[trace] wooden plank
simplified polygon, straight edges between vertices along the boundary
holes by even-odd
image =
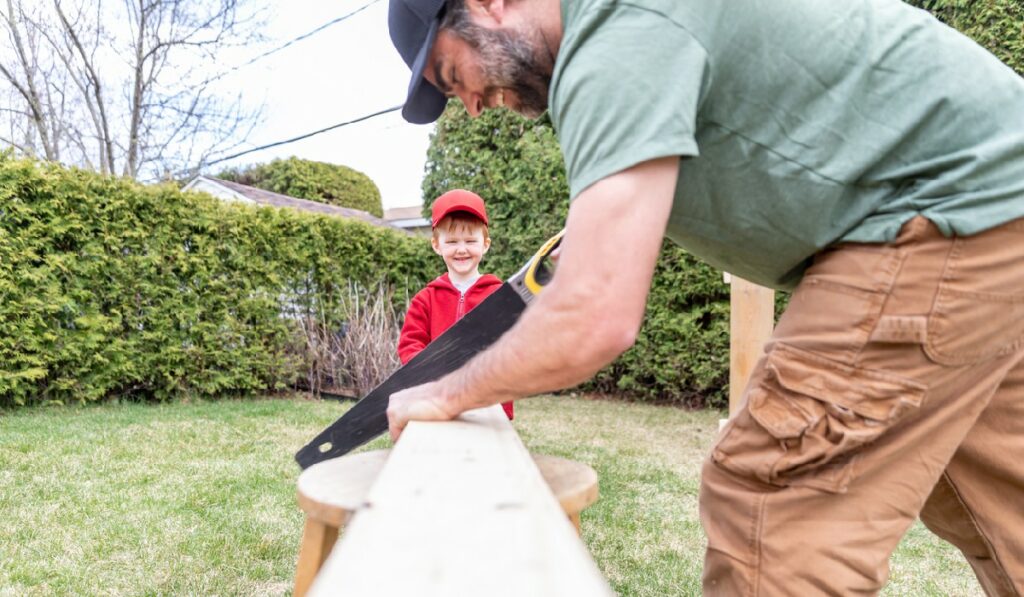
[[[736,412],[740,407],[743,394],[754,367],[763,353],[764,347],[771,335],[774,325],[774,290],[757,285],[736,276],[731,276],[729,282],[731,287],[730,330],[730,376],[729,409],[730,415]]]
[[[533,596],[608,595],[612,593],[499,405],[463,414],[457,421],[442,423],[413,423],[406,429],[369,494],[366,505],[357,511],[314,583],[310,594],[355,596],[398,595],[437,596],[466,595],[529,595]]]

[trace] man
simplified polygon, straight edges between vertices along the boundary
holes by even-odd
[[[691,0],[391,0],[391,38],[413,72],[404,116],[415,123],[436,120],[449,97],[459,97],[471,115],[502,105],[532,117],[549,108],[565,158],[572,200],[557,276],[514,328],[490,349],[442,380],[392,395],[388,415],[395,438],[409,420],[449,419],[468,409],[573,385],[588,378],[631,345],[639,328],[663,233],[716,266],[762,284],[796,291],[749,383],[743,408],[726,426],[702,471],[701,516],[709,541],[704,573],[705,593],[726,595],[875,594],[888,578],[888,557],[916,517],[962,550],[989,595],[1024,593],[1024,236],[1024,81],[973,42],[898,0]]]

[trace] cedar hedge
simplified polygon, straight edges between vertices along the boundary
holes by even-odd
[[[1019,0],[907,0],[908,4],[925,9],[950,26],[962,32],[990,51],[1019,74],[1024,75],[1024,4]]]
[[[251,166],[241,169],[228,169],[219,174],[219,178],[298,198],[321,202],[337,206],[362,210],[379,217],[384,217],[379,189],[367,175],[346,166],[291,157],[287,159],[277,159],[265,164]]]
[[[463,187],[477,192],[486,200],[491,224],[492,245],[482,269],[507,278],[550,236],[563,227],[568,207],[564,163],[548,118],[530,122],[507,111],[490,111],[472,120],[459,102],[451,102],[437,125],[428,151],[427,172],[422,189],[428,202],[450,188]],[[665,242],[649,300],[644,324],[635,346],[586,384],[584,389],[647,401],[670,402],[697,406],[726,404],[728,378],[728,289],[720,274],[673,244]]]
[[[459,102],[452,102],[438,123],[428,151],[427,174],[423,184],[424,196],[429,201],[450,188],[463,187],[479,192],[488,203],[493,242],[485,267],[502,276],[510,275],[548,237],[564,225],[568,193],[561,154],[549,118],[529,122],[506,111],[489,111],[477,119],[470,119]],[[586,389],[620,394],[640,400],[724,408],[727,404],[729,356],[729,292],[719,273],[671,243],[665,242],[647,305],[644,325],[635,346],[588,383]],[[973,37],[1019,73],[1024,74],[1024,5],[1018,0],[914,0],[909,3],[932,11],[941,19]],[[789,295],[777,292],[777,313],[784,307]]]
[[[149,187],[85,172],[13,159],[0,154],[0,407],[57,402],[86,402],[111,397],[159,399],[185,395],[220,396],[286,388],[302,374],[302,357],[295,349],[295,316],[314,316],[340,328],[352,284],[371,288],[382,280],[395,286],[400,301],[436,274],[436,263],[425,242],[357,222],[280,210],[234,206],[165,186]],[[567,191],[561,157],[549,121],[527,122],[505,112],[492,112],[473,122],[454,101],[437,126],[429,151],[424,193],[428,200],[453,187],[469,187],[485,196],[493,221],[494,246],[488,257],[488,269],[507,277],[564,221]],[[728,290],[716,271],[666,242],[652,289],[644,328],[635,346],[591,381],[588,389],[621,393],[640,399],[722,407],[725,403],[728,374]],[[379,190],[370,182],[332,166],[293,158],[221,176],[273,191],[381,214]],[[1024,74],[1024,7],[1016,0],[909,0],[975,38],[1018,72]]]
[[[394,285],[402,302],[435,272],[436,264],[424,241],[360,222],[285,210],[227,204],[202,194],[182,193],[170,186],[145,187],[125,180],[0,156],[0,407],[57,402],[87,402],[113,397],[160,400],[178,396],[222,396],[285,389],[302,374],[303,356],[295,347],[298,317],[315,316],[341,330],[344,305],[354,283],[371,289],[383,279]]]

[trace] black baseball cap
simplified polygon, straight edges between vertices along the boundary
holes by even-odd
[[[403,117],[409,122],[417,124],[427,124],[435,121],[444,111],[448,98],[439,90],[423,77],[428,55],[436,39],[441,19],[444,14],[445,0],[389,0],[388,26],[392,42],[412,72],[405,105],[402,110]]]

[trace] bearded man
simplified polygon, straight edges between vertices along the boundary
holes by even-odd
[[[757,283],[795,292],[748,384],[742,409],[725,426],[702,470],[701,519],[709,539],[704,572],[704,593],[726,595],[877,594],[888,578],[888,558],[916,517],[961,549],[990,595],[1020,595],[1024,590],[1024,195],[1024,81],[992,55],[927,14],[894,0],[389,0],[391,40],[413,72],[403,116],[418,124],[436,120],[450,97],[458,97],[472,116],[502,105],[532,118],[549,109],[566,163],[571,202],[557,276],[512,330],[461,369],[436,382],[392,395],[388,413],[394,438],[410,420],[449,419],[466,410],[581,383],[633,344],[640,325],[663,235],[710,263]]]

